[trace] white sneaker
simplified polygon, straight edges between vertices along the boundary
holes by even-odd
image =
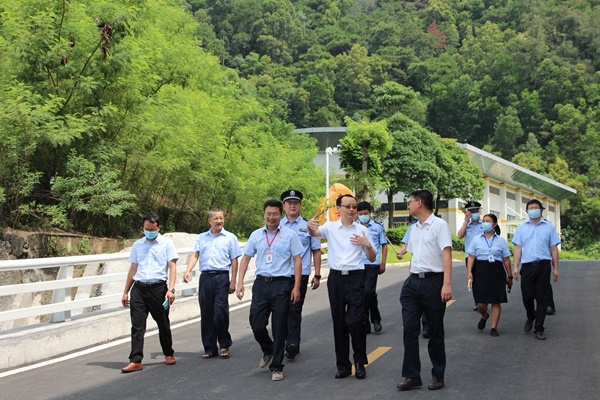
[[[270,362],[272,358],[272,355],[263,355],[259,362],[259,367],[262,368],[266,367]]]
[[[275,381],[279,381],[284,379],[284,376],[282,371],[276,371],[272,372],[272,380]]]

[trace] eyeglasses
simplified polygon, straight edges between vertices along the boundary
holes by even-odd
[[[344,208],[352,210],[356,210],[357,208],[357,206],[355,205],[340,205],[340,207],[344,207]]]

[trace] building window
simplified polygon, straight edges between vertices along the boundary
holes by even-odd
[[[500,195],[500,189],[496,187],[490,185],[489,188],[489,193],[497,195]]]
[[[555,207],[551,205],[548,206],[548,211],[551,212],[555,212]]]
[[[508,199],[515,200],[516,198],[516,197],[515,193],[509,192],[507,190],[506,194],[506,198]]]
[[[492,214],[496,216],[497,218],[500,214],[500,212],[499,211],[491,210],[490,210],[489,214]]]
[[[517,220],[518,219],[515,215],[509,214],[507,216],[507,220],[509,221],[513,220]]]
[[[522,199],[522,203],[525,204],[530,201],[530,198],[526,197],[523,196]]]

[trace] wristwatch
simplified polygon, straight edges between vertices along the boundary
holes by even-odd
[[[321,275],[319,274],[315,274],[314,277],[319,280],[321,279]]]
[[[173,288],[169,289],[170,292],[174,294],[176,292],[175,288]]]
[[[372,247],[371,243],[370,243],[365,247],[368,249]]]

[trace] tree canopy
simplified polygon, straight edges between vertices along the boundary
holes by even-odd
[[[578,189],[578,194],[563,203],[563,229],[578,231],[566,237],[565,246],[580,247],[596,241],[600,225],[586,226],[582,221],[594,220],[599,191],[600,39],[600,3],[596,0],[561,1],[459,0],[292,0],[180,0],[68,1],[0,0],[0,146],[4,157],[0,161],[0,219],[11,226],[46,225],[110,235],[122,234],[144,210],[162,211],[173,228],[191,230],[204,226],[204,212],[215,205],[227,209],[231,226],[243,233],[260,223],[260,203],[292,185],[308,193],[306,206],[313,211],[322,173],[311,164],[316,150],[312,141],[293,132],[293,127],[342,126],[348,121],[385,121],[393,142],[390,152],[380,160],[382,180],[402,188],[402,170],[412,176],[424,174],[424,183],[446,197],[465,185],[473,193],[478,185],[462,180],[441,184],[439,168],[461,164],[459,153],[431,159],[419,154],[429,134],[477,146]],[[64,190],[77,182],[90,188],[67,196]],[[435,140],[439,149],[451,150],[450,142]],[[89,196],[101,196],[99,203],[89,201]],[[401,149],[398,141],[416,149]]]

